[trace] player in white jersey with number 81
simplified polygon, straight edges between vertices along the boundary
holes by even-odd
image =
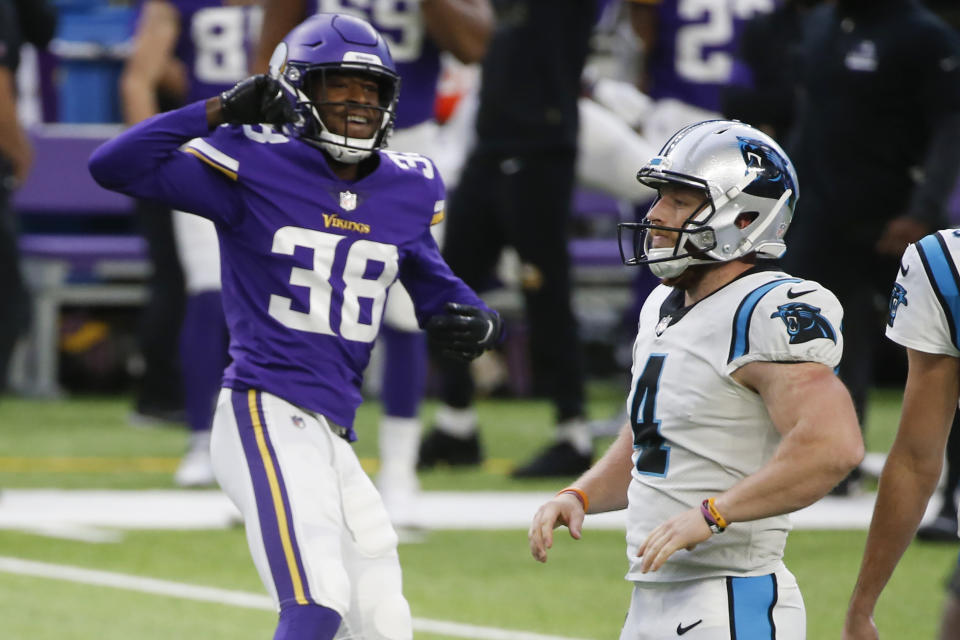
[[[637,178],[660,193],[643,222],[620,224],[632,241],[623,258],[627,264],[647,264],[662,281],[642,308],[633,355],[633,381],[627,402],[628,422],[608,452],[587,472],[537,511],[529,531],[531,553],[545,562],[555,526],[568,525],[572,536],[579,539],[585,514],[627,508],[628,579],[635,585],[621,640],[685,636],[684,640],[735,638],[791,640],[805,638],[805,612],[799,586],[781,560],[790,524],[788,514],[821,498],[863,458],[863,445],[850,395],[833,372],[842,355],[842,310],[834,295],[817,283],[788,276],[773,262],[787,250],[783,238],[793,215],[799,191],[792,163],[774,141],[756,129],[735,121],[711,120],[680,129],[639,173]]]

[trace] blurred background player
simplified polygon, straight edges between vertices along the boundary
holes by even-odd
[[[217,480],[244,516],[250,551],[262,579],[280,612],[275,640],[329,640],[336,635],[374,640],[407,640],[413,636],[409,607],[403,596],[396,535],[381,500],[351,446],[363,375],[380,325],[388,288],[399,276],[411,293],[419,322],[442,352],[470,361],[500,340],[502,322],[445,265],[428,229],[443,211],[444,185],[433,163],[423,155],[380,150],[394,118],[400,82],[385,42],[367,22],[342,14],[317,14],[293,30],[275,50],[268,75],[251,76],[223,94],[147,120],[100,147],[90,159],[90,171],[102,186],[209,216],[221,237],[225,311],[230,327],[232,362],[224,375],[212,441]],[[258,123],[284,124],[283,134]]]
[[[578,95],[598,5],[594,1],[568,0],[547,3],[530,0],[496,1],[497,23],[482,69],[476,124],[476,140],[451,201],[443,255],[455,273],[476,290],[488,289],[503,246],[513,246],[520,259],[520,285],[524,298],[535,390],[552,398],[557,426],[555,442],[513,472],[515,477],[527,477],[578,474],[589,467],[592,457],[592,437],[584,415],[584,371],[576,323],[571,304],[570,260],[567,246],[578,132]],[[418,466],[427,469],[439,463],[476,464],[482,459],[470,369],[461,363],[440,358],[442,404],[435,415],[435,426],[421,442]]]
[[[693,122],[721,116],[721,91],[731,84],[743,84],[745,69],[738,61],[739,40],[746,24],[756,16],[772,12],[777,5],[777,0],[718,0],[710,2],[690,2],[686,0],[625,0],[630,12],[630,20],[636,34],[642,42],[642,76],[639,87],[654,100],[655,104],[644,125],[645,136],[659,146],[678,129]]]
[[[740,72],[732,79],[731,84],[721,89],[721,109],[724,116],[750,123],[763,131],[782,144],[786,143],[795,121],[800,89],[800,71],[802,67],[802,53],[803,23],[809,10],[824,0],[784,0],[773,12],[756,15],[744,25],[738,44],[735,64]]]
[[[488,0],[429,0],[418,2],[399,0],[266,0],[262,34],[254,70],[264,72],[274,47],[288,31],[312,12],[335,12],[355,15],[369,21],[383,36],[390,48],[402,82],[402,98],[399,102],[394,131],[388,142],[390,149],[423,154],[435,160],[448,188],[453,188],[448,179],[457,170],[441,161],[452,154],[443,147],[435,112],[442,52],[447,52],[464,64],[477,63],[483,58],[493,23],[493,14]],[[425,339],[417,324],[411,299],[398,282],[390,290],[381,334],[384,351],[384,369],[381,395],[384,413],[379,430],[381,464],[377,484],[396,524],[416,524],[414,495],[418,488],[415,470],[421,427],[418,410],[424,394],[427,371],[427,351]],[[441,227],[433,226],[435,238],[442,232]]]
[[[161,392],[155,387],[172,385],[171,379],[158,377],[157,358],[164,362],[174,358],[164,336],[179,336],[180,367],[174,380],[181,380],[186,419],[191,431],[189,447],[175,474],[175,483],[185,487],[209,485],[215,483],[209,450],[212,418],[222,372],[228,362],[228,336],[222,308],[218,239],[212,222],[191,213],[176,211],[171,217],[150,203],[144,217],[154,268],[152,294],[146,312],[148,326],[158,325],[147,333],[164,337],[144,352],[160,356],[149,355],[142,396]],[[247,76],[253,41],[259,33],[261,14],[256,2],[235,0],[148,0],[142,5],[132,50],[121,80],[125,121],[130,126],[159,113],[158,93],[172,95],[177,103],[189,103],[220,94]],[[181,325],[175,301],[186,291],[186,298]],[[182,282],[177,274],[182,268]]]
[[[11,356],[18,338],[28,331],[30,320],[30,300],[20,267],[16,220],[10,202],[13,191],[25,181],[33,160],[32,146],[20,123],[17,110],[17,94],[15,78],[20,59],[20,47],[25,41],[44,48],[53,36],[56,24],[56,14],[46,1],[20,0],[0,0],[0,297],[4,301],[0,308],[0,395],[6,390]]]
[[[836,293],[847,312],[844,327],[846,352],[838,372],[851,392],[862,426],[865,420],[869,388],[874,383],[876,355],[882,348],[889,278],[906,246],[936,229],[948,226],[947,203],[960,171],[960,35],[916,0],[840,0],[814,8],[807,17],[803,41],[799,116],[789,146],[806,191],[797,222],[790,229],[790,248],[783,265],[793,273],[822,283]],[[857,489],[859,474],[857,470],[836,488],[835,494],[849,494]]]

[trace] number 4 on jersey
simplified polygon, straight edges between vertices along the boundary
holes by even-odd
[[[660,421],[656,419],[656,402],[661,374],[667,354],[651,354],[643,370],[636,383],[629,401],[630,411],[629,417],[634,436],[634,448],[638,453],[636,460],[637,471],[644,474],[665,477],[669,464],[670,447],[665,445],[660,430]]]

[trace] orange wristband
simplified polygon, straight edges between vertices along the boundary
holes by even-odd
[[[706,508],[707,511],[722,531],[728,527],[728,523],[718,511],[715,504],[715,498],[711,497],[704,501],[702,506]]]
[[[556,495],[559,496],[563,494],[568,493],[575,495],[579,500],[583,506],[584,512],[587,512],[589,508],[589,500],[585,492],[580,489],[573,487],[568,487],[558,492]]]

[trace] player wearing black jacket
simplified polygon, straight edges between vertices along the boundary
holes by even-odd
[[[862,421],[867,391],[873,380],[874,358],[880,339],[890,275],[906,245],[947,224],[946,206],[960,167],[960,35],[915,0],[840,0],[820,6],[810,14],[802,47],[801,106],[791,148],[802,192],[796,223],[791,227],[785,267],[798,275],[821,282],[835,292],[846,310],[844,328],[846,349],[839,373],[850,389]]]

